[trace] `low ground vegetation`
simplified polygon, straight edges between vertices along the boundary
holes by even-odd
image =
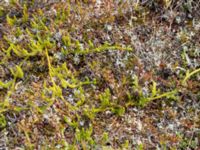
[[[0,115],[1,147],[12,149],[125,149],[198,149],[200,141],[200,37],[200,3],[193,0],[183,0],[175,1],[171,0],[123,1],[118,0],[114,1],[85,0],[81,1],[41,1],[33,0],[29,1],[12,0],[0,2]]]

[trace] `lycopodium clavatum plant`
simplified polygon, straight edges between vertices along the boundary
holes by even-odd
[[[137,94],[137,99],[139,100],[134,101],[135,97],[133,95],[133,97],[128,93],[129,100],[131,100],[127,103],[127,107],[129,105],[138,105],[143,107],[147,105],[150,102],[154,100],[165,98],[168,98],[176,100],[177,98],[176,93],[177,95],[177,90],[173,90],[168,92],[160,93],[162,92],[158,89],[157,88],[157,83],[154,81],[152,81],[152,85],[150,89],[150,95],[146,96],[147,95],[144,95],[142,88],[139,84],[139,81],[137,76],[135,74],[133,85],[133,89]]]
[[[187,80],[196,74],[200,72],[200,68],[197,69],[191,72],[188,71],[190,70],[187,70],[186,75],[182,82],[183,85],[186,85]]]

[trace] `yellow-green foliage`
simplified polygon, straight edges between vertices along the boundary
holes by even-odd
[[[94,134],[98,128],[97,123],[101,122],[103,125],[103,119],[107,120],[115,118],[117,121],[128,112],[131,106],[135,106],[141,108],[156,100],[178,100],[177,94],[189,79],[200,72],[199,68],[186,72],[186,76],[181,78],[182,85],[165,85],[169,88],[160,88],[160,83],[170,81],[158,81],[158,79],[153,77],[147,80],[139,78],[145,67],[134,61],[129,57],[135,57],[135,52],[133,46],[128,45],[135,45],[130,37],[124,33],[132,28],[136,23],[139,25],[146,25],[147,16],[150,12],[139,1],[135,2],[130,7],[135,9],[129,14],[123,14],[128,3],[119,2],[120,8],[112,15],[112,7],[108,13],[98,17],[89,13],[95,9],[91,1],[84,0],[84,3],[77,1],[73,3],[71,1],[50,3],[43,1],[27,1],[11,0],[9,4],[11,11],[6,7],[0,6],[0,18],[5,26],[5,32],[3,27],[0,28],[0,36],[4,37],[0,40],[0,64],[6,66],[8,71],[4,77],[0,78],[0,120],[0,129],[6,128],[8,124],[6,114],[16,114],[20,116],[16,123],[17,134],[23,137],[10,142],[22,141],[24,145],[23,149],[38,149],[37,144],[42,140],[40,149],[98,149],[98,144],[103,149],[109,149],[110,147],[105,144],[109,141],[110,133],[102,129],[100,139],[96,140]],[[124,34],[122,37],[116,37],[117,30],[105,31],[104,25],[112,24],[117,25],[120,22],[126,24],[128,30],[121,28],[119,34]],[[187,31],[181,31],[178,35],[179,43],[184,44],[189,40]],[[122,149],[131,149],[131,145],[130,141],[126,140],[119,144]],[[184,69],[188,65],[186,59],[187,53],[183,50],[182,55]],[[170,9],[172,1],[164,0],[164,9]],[[127,56],[122,61],[125,66],[114,65],[123,58],[117,58],[122,57]],[[67,142],[66,132],[69,129],[72,135]],[[110,39],[115,39],[108,42],[104,39],[108,38],[103,34],[107,34]],[[146,149],[141,143],[136,149]],[[77,56],[79,60],[77,64],[73,58]],[[156,74],[158,70],[153,70],[152,75]],[[102,118],[102,116],[107,116],[107,114],[113,117]],[[43,7],[37,7],[40,2]],[[141,42],[139,34],[139,37],[137,42]],[[59,37],[55,36],[59,31]],[[93,30],[86,30],[91,27]],[[132,20],[128,20],[130,16]]]
[[[17,20],[16,16],[13,17],[15,18],[10,18],[8,14],[6,17],[6,22],[7,20],[8,25],[13,26],[16,24]]]
[[[25,23],[28,21],[29,16],[28,12],[27,7],[25,4],[23,7],[23,13],[22,22]]]

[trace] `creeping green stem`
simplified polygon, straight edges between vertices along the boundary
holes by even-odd
[[[150,101],[163,98],[174,94],[178,92],[175,90],[173,91],[167,92],[163,94],[159,95],[155,97],[152,97],[148,98],[148,101]]]
[[[188,74],[186,74],[186,76],[183,81],[182,83],[185,84],[188,79],[195,74],[199,72],[200,72],[200,68],[197,69]]]

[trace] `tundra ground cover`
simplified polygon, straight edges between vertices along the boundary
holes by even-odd
[[[200,52],[199,42],[200,24],[199,3],[191,0],[185,1],[97,1],[33,1],[12,0],[8,2],[2,1],[0,7],[0,123],[2,147],[10,149],[188,149],[198,149],[200,141],[200,86],[199,82]]]

